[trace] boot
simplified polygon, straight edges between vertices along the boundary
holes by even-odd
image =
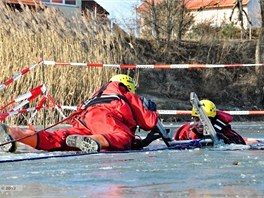
[[[3,143],[8,142],[12,140],[13,140],[13,138],[9,132],[7,131],[10,130],[8,126],[4,124],[0,124],[0,144]],[[12,142],[7,144],[6,144],[2,146],[0,146],[0,150],[2,150],[6,152],[10,152],[14,153],[16,151],[17,147],[17,146],[16,142]]]
[[[82,151],[89,153],[98,152],[101,150],[101,146],[99,142],[98,143],[95,139],[88,137],[90,136],[76,135],[69,135],[66,139],[66,143],[69,147],[73,147],[78,148]]]

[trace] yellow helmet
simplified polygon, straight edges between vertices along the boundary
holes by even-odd
[[[135,94],[135,91],[136,89],[134,80],[129,76],[124,74],[120,74],[113,76],[110,80],[110,82],[115,81],[123,83],[128,89],[131,92]]]
[[[215,117],[216,115],[216,107],[214,103],[212,101],[204,99],[205,100],[201,100],[200,102],[203,107],[204,110],[208,117]],[[197,111],[193,106],[192,111],[191,115],[194,117],[197,117],[198,115]]]

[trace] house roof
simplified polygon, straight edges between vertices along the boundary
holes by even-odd
[[[23,4],[33,6],[39,5],[41,4],[40,0],[2,0],[6,3],[13,4]]]
[[[218,8],[233,7],[237,1],[238,0],[184,0],[184,4],[185,4],[187,9],[190,10],[207,9]],[[137,9],[137,12],[147,11],[149,8],[149,3],[152,3],[153,1],[154,5],[156,5],[164,1],[165,0],[146,0],[148,3],[145,2],[140,5]],[[242,5],[247,5],[249,1],[250,0],[242,0]]]
[[[215,8],[221,8],[232,7],[236,4],[237,0],[185,0],[186,8],[190,10],[204,9]],[[248,5],[246,4],[250,1],[248,0],[242,0],[242,5]]]

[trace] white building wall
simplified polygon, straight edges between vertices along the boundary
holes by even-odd
[[[61,11],[67,16],[74,16],[79,13],[81,13],[82,0],[76,0],[76,5],[68,5],[64,4],[52,3],[48,2],[47,4],[47,0],[42,0],[45,5],[55,7],[53,8],[57,8]]]
[[[217,9],[210,9],[198,11],[191,11],[191,12],[195,18],[194,19],[196,24],[200,23],[209,22],[210,22],[212,26],[214,26],[219,27],[223,22],[226,23],[231,23],[230,18],[232,12],[232,8],[221,8]],[[249,18],[252,23],[252,28],[260,27],[261,25],[260,5],[258,1],[259,0],[250,0],[247,6],[243,7],[243,8],[247,14],[248,13]],[[236,7],[235,9],[232,16],[232,21],[236,26],[240,27],[240,23],[238,19],[238,10]],[[244,28],[247,29],[251,26],[250,25],[244,13],[243,14],[243,20]]]
[[[250,19],[250,20],[252,23],[252,28],[257,28],[261,27],[262,24],[261,23],[262,19],[261,21],[261,10],[259,0],[250,0],[248,4],[248,11],[249,9],[248,15]]]

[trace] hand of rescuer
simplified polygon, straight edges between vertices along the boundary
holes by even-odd
[[[157,131],[158,129],[156,125],[148,134],[145,139],[141,140],[140,145],[139,142],[140,141],[135,141],[138,143],[134,144],[134,146],[137,145],[136,148],[139,145],[143,148],[144,147],[148,146],[151,142],[161,137],[159,134],[159,131]],[[152,99],[147,99],[143,97],[144,98],[140,98],[145,107],[146,108],[150,111],[154,111],[155,112],[157,111],[157,107],[156,103],[151,100]]]
[[[131,149],[134,150],[138,150],[142,149],[147,146],[152,142],[157,139],[161,138],[161,136],[157,130],[156,127],[152,131],[147,134],[146,139],[145,137],[142,141],[141,139],[136,137],[134,141],[131,146]]]
[[[161,138],[161,136],[159,132],[156,130],[158,130],[156,126],[150,133],[149,132],[145,139],[142,140],[142,146],[145,147],[147,146],[152,142],[157,139]]]
[[[157,108],[156,103],[149,99],[148,102],[148,109],[152,111],[157,111]]]

